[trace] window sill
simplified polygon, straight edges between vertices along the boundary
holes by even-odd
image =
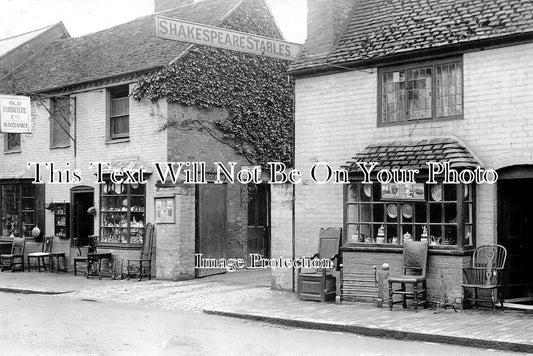
[[[11,149],[13,150],[8,150],[4,151],[4,154],[14,154],[21,153],[21,149]]]
[[[106,249],[125,250],[137,250],[142,248],[142,243],[125,243],[101,242],[97,244],[97,250],[102,249]]]
[[[128,137],[129,138],[125,138],[115,139],[109,140],[104,143],[108,144],[114,144],[125,143],[130,142],[130,138]]]
[[[403,253],[403,245],[382,244],[370,243],[347,243],[341,247],[341,251],[346,252],[370,252],[393,253]],[[429,245],[429,255],[456,255],[460,256],[471,255],[473,252],[473,246],[468,246],[462,247],[453,245],[445,246],[433,246]]]
[[[456,120],[463,120],[465,116],[449,116],[451,117],[435,118],[430,118],[414,120],[410,120],[395,122],[380,122],[381,118],[380,117],[378,122],[377,127],[386,127],[390,126],[407,125],[414,124],[419,123],[417,124],[431,123],[442,122]]]
[[[55,146],[50,146],[50,148],[51,150],[60,149],[70,148],[71,147],[70,144],[69,145],[65,145],[59,146],[61,145]]]

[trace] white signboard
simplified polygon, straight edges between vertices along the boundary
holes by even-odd
[[[5,133],[31,133],[31,101],[29,97],[23,96],[8,96],[0,95],[0,132]]]
[[[197,44],[265,56],[288,60],[293,60],[301,49],[301,45],[263,36],[249,34],[180,20],[160,16],[156,16],[156,29],[157,37]]]

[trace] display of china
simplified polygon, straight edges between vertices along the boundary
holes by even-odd
[[[428,234],[427,229],[424,225],[422,228],[423,230],[421,236],[420,241],[423,242],[427,243],[428,241]]]
[[[376,243],[381,244],[385,243],[384,242],[384,237],[382,236],[377,236],[376,239]]]
[[[364,238],[364,242],[367,243],[372,243],[372,238],[367,236],[367,237]]]
[[[349,242],[354,243],[359,242],[359,238],[358,234],[353,234],[351,237]]]
[[[408,232],[406,232],[403,236],[403,240],[406,241],[412,241],[412,235]]]
[[[398,236],[397,238],[396,236],[392,238],[392,244],[397,244],[399,243]]]
[[[381,225],[381,226],[378,230],[377,236],[376,238],[376,242],[379,244],[383,244],[384,242],[384,237],[385,235],[384,231],[385,229],[383,225]]]

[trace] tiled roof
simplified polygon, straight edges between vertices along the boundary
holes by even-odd
[[[326,64],[340,64],[348,62],[375,59],[416,50],[443,47],[451,45],[533,32],[533,0],[358,0],[345,30],[334,49],[322,61],[306,55],[304,50],[290,67],[290,71],[320,66]]]
[[[25,33],[14,36],[7,38],[0,39],[0,57],[4,55],[12,50],[37,37],[45,32],[51,28],[57,25],[57,24],[42,28]]]
[[[56,41],[42,51],[28,60],[7,77],[0,79],[0,89],[12,91],[12,86],[5,82],[9,79],[16,84],[15,91],[20,92],[27,92],[60,87],[165,66],[182,54],[191,46],[186,43],[157,38],[155,30],[155,15],[153,14],[86,36]],[[209,25],[218,26],[244,0],[204,0],[194,4],[159,13],[158,14],[170,17]]]
[[[476,168],[481,164],[466,147],[452,138],[435,138],[416,141],[396,141],[388,143],[374,144],[368,146],[361,152],[355,155],[346,165],[349,172],[361,172],[356,162],[360,162],[369,163],[374,162],[379,163],[374,170],[387,169],[416,169],[423,170],[428,168],[425,162],[438,162],[440,163],[449,162],[451,168]]]

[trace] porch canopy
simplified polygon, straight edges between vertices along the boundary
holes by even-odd
[[[421,173],[428,170],[427,162],[449,163],[449,167],[459,171],[465,169],[474,169],[481,166],[480,162],[466,146],[455,139],[447,137],[437,137],[428,139],[396,141],[372,144],[368,146],[362,151],[356,154],[344,167],[348,171],[351,178],[356,179],[362,178],[363,172],[356,163],[378,163],[372,172],[375,174],[382,169],[418,169]]]

